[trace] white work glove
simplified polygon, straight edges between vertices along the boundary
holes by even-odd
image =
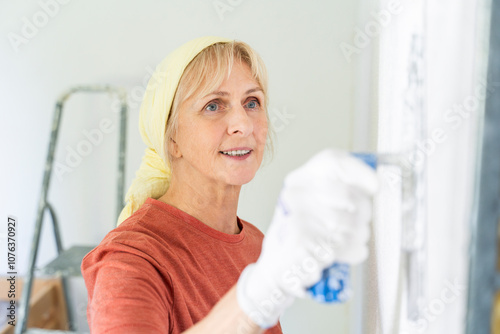
[[[271,223],[264,239],[261,254],[257,262],[246,267],[239,278],[237,285],[238,302],[243,311],[260,327],[267,328],[274,326],[285,309],[292,304],[296,297],[307,297],[307,289],[321,279],[323,269],[330,267],[334,262],[357,264],[365,260],[368,256],[369,222],[371,218],[371,200],[378,188],[378,181],[375,171],[360,160],[347,153],[331,149],[325,149],[314,156],[304,165],[288,174],[285,179]]]

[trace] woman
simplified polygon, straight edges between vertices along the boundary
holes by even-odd
[[[340,259],[355,264],[366,258],[367,223],[369,218],[369,199],[376,187],[376,180],[369,168],[345,154],[326,149],[287,177],[273,221],[263,244],[263,234],[253,225],[236,216],[241,186],[251,181],[261,164],[265,151],[271,147],[267,107],[267,79],[265,67],[261,59],[247,44],[217,37],[203,37],[189,42],[173,52],[158,66],[148,85],[141,108],[140,130],[147,149],[136,178],[127,194],[127,204],[119,219],[119,226],[108,234],[98,246],[83,259],[82,270],[89,295],[88,320],[92,333],[262,333],[282,333],[278,318],[295,298],[305,296],[307,287],[318,281],[322,270]]]

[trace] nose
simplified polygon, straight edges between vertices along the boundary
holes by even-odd
[[[240,132],[244,136],[246,136],[253,132],[253,122],[251,118],[243,106],[240,105],[232,109],[228,114],[228,134],[231,135]]]

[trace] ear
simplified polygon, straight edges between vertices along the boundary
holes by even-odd
[[[168,139],[168,149],[172,156],[173,157],[178,158],[182,157],[182,154],[179,148],[179,146],[173,138],[172,137]]]

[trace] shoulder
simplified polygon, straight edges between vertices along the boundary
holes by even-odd
[[[83,266],[100,261],[105,257],[113,253],[118,253],[131,255],[142,258],[154,265],[160,265],[158,262],[158,253],[168,253],[168,246],[164,241],[164,235],[161,234],[158,226],[164,221],[164,217],[160,217],[149,205],[143,205],[141,208],[129,217],[117,227],[109,232],[98,245],[84,257]]]
[[[238,217],[239,221],[240,221],[247,236],[248,237],[255,238],[259,240],[261,240],[264,238],[264,234],[261,232],[259,228],[245,220],[242,219]]]

